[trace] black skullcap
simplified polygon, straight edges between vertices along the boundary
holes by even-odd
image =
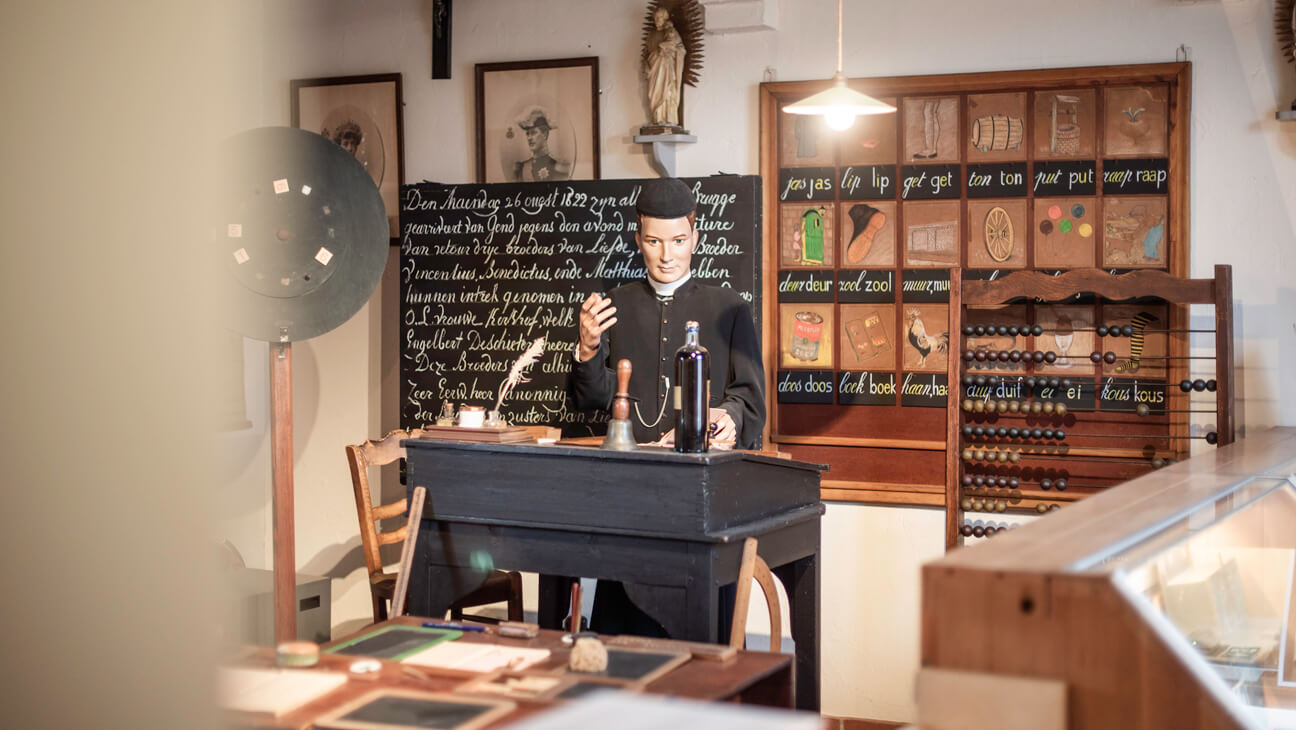
[[[666,219],[683,218],[696,210],[696,200],[690,188],[682,181],[676,178],[658,178],[645,184],[636,204],[636,212],[641,216]]]

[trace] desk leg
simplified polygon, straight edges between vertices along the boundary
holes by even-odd
[[[540,574],[539,578],[538,591],[538,623],[543,628],[561,630],[563,619],[569,614],[571,599],[571,583],[579,578],[572,577]]]
[[[797,709],[818,711],[820,706],[819,669],[820,643],[818,602],[819,590],[819,563],[817,550],[813,554],[773,570],[786,587],[789,596],[791,632],[796,645],[796,705]]]

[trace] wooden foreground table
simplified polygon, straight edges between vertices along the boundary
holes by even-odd
[[[663,676],[642,686],[641,692],[707,701],[724,701],[783,708],[793,707],[795,683],[792,655],[740,650],[734,657],[723,661],[691,659]],[[365,675],[350,675],[345,685],[293,711],[276,718],[235,713],[231,725],[238,727],[311,729],[316,718],[375,689],[386,688],[436,692],[453,692],[484,674],[381,661],[381,670]],[[487,632],[465,632],[456,642],[501,644],[516,647],[550,649],[549,659],[531,667],[527,671],[555,671],[566,667],[570,651],[561,641],[564,632],[543,629],[535,639],[516,639],[497,636],[489,626]],[[553,701],[512,699],[518,709],[487,727],[501,727],[554,705]],[[424,619],[401,617],[367,627],[324,646],[330,647],[387,625],[419,626]],[[322,654],[317,668],[344,672],[361,656]],[[239,665],[253,667],[274,667],[274,650],[259,647],[240,661]],[[706,650],[714,651],[717,647],[704,644]]]

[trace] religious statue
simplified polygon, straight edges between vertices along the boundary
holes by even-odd
[[[701,38],[704,26],[703,11],[697,0],[652,0],[644,27],[642,63],[647,89],[650,123],[640,130],[644,134],[684,133],[680,111],[683,84],[695,85],[701,64]]]

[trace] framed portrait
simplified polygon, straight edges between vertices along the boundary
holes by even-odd
[[[364,166],[378,188],[387,211],[390,237],[394,243],[398,238],[399,187],[404,181],[403,133],[401,74],[385,74],[292,80],[290,84],[291,96],[291,120],[294,127],[319,133],[347,150]]]
[[[477,179],[480,183],[600,179],[598,95],[598,57],[586,57],[540,61],[476,64]]]

